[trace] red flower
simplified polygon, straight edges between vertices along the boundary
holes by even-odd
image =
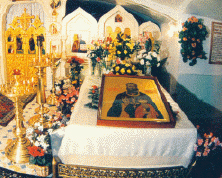
[[[117,65],[118,64],[122,63],[121,62],[119,58],[116,60]]]
[[[191,43],[191,45],[194,49],[196,47],[196,43]]]
[[[67,62],[67,63],[71,63],[72,61],[72,59],[68,59]]]
[[[30,146],[28,147],[29,153],[30,155],[34,157],[41,156],[39,157],[44,156],[44,150],[40,147],[34,146]]]
[[[93,95],[95,92],[95,90],[92,90]]]
[[[92,87],[94,90],[98,88],[96,85],[93,85]]]
[[[99,57],[96,58],[97,62],[98,62],[102,59]]]

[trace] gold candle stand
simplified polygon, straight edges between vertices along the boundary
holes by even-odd
[[[32,117],[29,121],[29,125],[33,126],[36,122],[40,122],[41,126],[42,124],[44,128],[48,128],[49,127],[49,123],[48,122],[43,116],[45,113],[49,112],[49,109],[45,107],[44,106],[45,102],[46,104],[46,99],[44,83],[44,69],[49,66],[45,65],[42,65],[40,64],[35,66],[34,67],[38,69],[38,72],[36,73],[38,77],[37,92],[36,99],[37,103],[41,106],[34,111],[37,112],[37,110],[39,114]]]
[[[47,101],[46,99],[47,104],[54,106],[58,103],[58,98],[55,93],[55,78],[57,66],[56,66],[55,62],[56,62],[61,58],[57,57],[59,58],[52,58],[52,63],[51,67],[52,71],[52,91],[51,95],[48,96]]]
[[[29,162],[29,158],[30,156],[29,151],[26,147],[31,146],[31,144],[28,138],[26,138],[26,129],[24,126],[23,121],[24,119],[22,115],[23,115],[23,110],[24,102],[23,104],[21,100],[27,95],[30,94],[20,86],[18,82],[17,75],[14,75],[15,81],[15,85],[13,86],[7,85],[1,88],[1,92],[6,96],[10,98],[14,103],[15,109],[15,113],[16,127],[14,131],[13,130],[14,135],[15,133],[16,139],[12,141],[6,146],[5,151],[6,157],[10,160],[15,163],[21,164],[22,163],[27,163]]]

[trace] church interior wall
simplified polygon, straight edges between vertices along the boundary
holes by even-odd
[[[182,90],[177,86],[183,86],[187,91],[192,93],[196,98],[196,99],[212,106],[222,112],[222,102],[218,96],[221,96],[221,92],[219,88],[221,88],[221,83],[222,73],[221,65],[217,65],[209,64],[209,56],[207,60],[199,60],[195,66],[190,67],[188,63],[183,63],[182,58],[180,54],[180,45],[178,42],[178,37],[176,33],[180,30],[181,26],[181,22],[184,22],[190,16],[194,15],[198,18],[204,19],[204,23],[211,31],[211,23],[216,20],[204,17],[198,16],[194,14],[184,14],[175,10],[171,8],[160,5],[151,1],[142,1],[136,0],[132,2],[130,1],[127,2],[144,7],[144,12],[147,12],[148,16],[150,12],[154,14],[159,14],[159,22],[158,18],[152,20],[157,22],[157,23],[161,29],[162,37],[162,43],[165,47],[166,53],[168,53],[168,58],[166,66],[167,71],[170,75],[169,79],[167,79],[169,84],[169,90],[171,94],[175,94],[182,100],[179,102],[183,103],[183,95]],[[62,0],[61,6],[57,10],[58,13],[57,20],[53,19],[52,12],[53,11],[49,4],[49,0],[43,2],[42,0],[28,1],[23,2],[21,1],[16,2],[6,1],[1,1],[1,21],[0,26],[2,30],[6,29],[5,28],[5,19],[7,12],[9,8],[12,4],[25,3],[40,3],[43,7],[44,11],[47,15],[47,18],[45,22],[45,26],[47,30],[46,39],[48,42],[53,40],[53,43],[62,44],[61,40],[61,34],[51,35],[49,31],[49,27],[52,22],[56,23],[58,26],[58,28],[61,32],[61,28],[62,21],[67,14],[66,7],[66,1]],[[1,54],[0,67],[0,72],[2,77],[1,81],[5,76],[5,70],[3,66],[5,65],[4,56],[4,49],[3,30],[0,39],[3,41],[0,45]],[[204,49],[208,55],[209,55],[210,51],[210,42],[211,38],[209,33],[209,37],[204,41]],[[174,33],[171,37],[168,33],[172,26],[175,26]],[[220,84],[206,85],[209,83],[215,82],[220,83]],[[47,47],[47,52],[49,49],[49,44]],[[65,50],[63,45],[63,50]]]

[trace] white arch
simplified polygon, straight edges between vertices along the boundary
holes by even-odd
[[[141,34],[145,31],[151,32],[155,40],[157,40],[161,37],[161,33],[160,29],[158,25],[150,21],[146,22],[145,22],[139,26],[139,34]]]
[[[131,32],[131,35],[132,39],[138,37],[138,23],[132,14],[128,13],[122,6],[118,5],[116,7],[111,10],[107,13],[102,16],[99,20],[98,25],[98,34],[100,38],[104,38],[105,36],[105,27],[111,25],[105,25],[108,23],[112,23],[113,30],[115,30],[116,27],[120,27],[122,31],[126,28],[130,28]],[[119,14],[123,17],[123,21],[121,23],[117,22],[115,22],[115,17],[118,13]]]
[[[67,31],[69,27],[70,23],[76,24],[74,23],[78,21],[79,20],[83,20],[81,26],[76,26],[72,28],[75,28],[76,30],[80,29],[83,29],[85,24],[88,27],[86,28],[90,27],[91,38],[92,37],[97,35],[97,22],[95,18],[90,14],[85,11],[81,8],[79,7],[78,9],[69,14],[63,19],[62,24],[62,39],[65,40],[71,36],[68,36],[68,31]],[[88,30],[87,28],[86,30]]]

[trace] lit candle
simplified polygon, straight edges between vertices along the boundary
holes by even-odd
[[[33,62],[35,65],[35,59],[34,57]]]
[[[46,65],[48,65],[48,58],[46,58]]]

